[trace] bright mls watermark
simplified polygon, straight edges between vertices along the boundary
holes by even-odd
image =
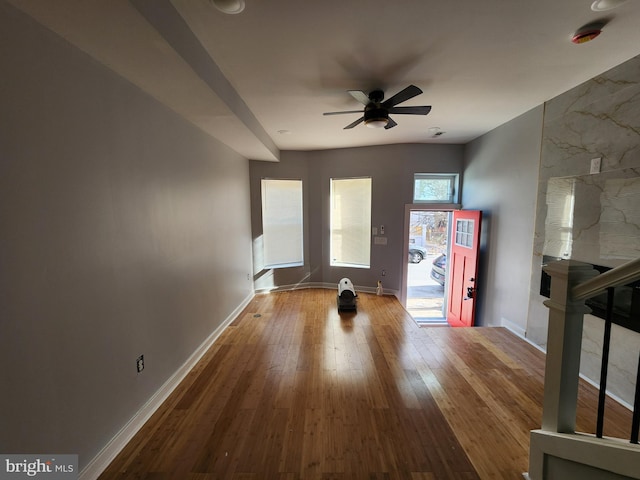
[[[11,454],[13,455],[0,454],[0,480],[36,479],[57,480],[78,480],[78,455],[52,455],[48,454],[44,455],[27,455]]]

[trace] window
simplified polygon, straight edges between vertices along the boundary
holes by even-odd
[[[263,245],[264,264],[265,268],[279,268],[303,265],[303,211],[302,180],[283,180],[261,179],[262,199]]]
[[[371,178],[351,178],[349,179],[331,179],[331,188],[330,199],[331,203],[330,220],[330,257],[332,266],[344,266],[360,268],[370,268],[371,196]]]
[[[456,203],[458,199],[457,186],[458,188],[458,175],[454,174],[427,174],[419,173],[414,175],[414,203]]]

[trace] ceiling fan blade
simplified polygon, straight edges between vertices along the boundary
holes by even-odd
[[[347,114],[358,113],[362,113],[362,110],[354,110],[350,111],[328,112],[322,114],[326,116],[329,115],[334,115]]]
[[[348,93],[359,102],[366,106],[367,105],[372,102],[371,101],[367,94],[362,91],[358,90],[348,90]]]
[[[393,107],[389,109],[389,113],[400,114],[426,115],[431,111],[431,106],[406,106],[402,107]]]
[[[382,106],[386,108],[390,108],[423,93],[421,89],[413,85],[410,85],[404,89],[388,99],[383,102]]]
[[[343,128],[345,129],[349,129],[353,128],[364,121],[364,116],[362,116],[362,117],[350,124]]]
[[[387,125],[383,128],[388,129],[395,127],[397,124],[394,120],[389,117]]]

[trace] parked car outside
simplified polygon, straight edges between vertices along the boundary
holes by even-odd
[[[434,259],[432,263],[432,267],[430,277],[438,283],[443,286],[445,282],[446,262],[446,254],[443,253]]]
[[[421,262],[427,255],[427,251],[424,247],[416,245],[409,245],[409,262],[416,264]]]

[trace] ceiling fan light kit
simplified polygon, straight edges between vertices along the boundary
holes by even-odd
[[[389,122],[388,112],[384,109],[375,107],[371,107],[367,106],[364,112],[364,122],[367,127],[372,128],[383,128],[387,126]]]
[[[386,127],[389,123],[388,119],[380,118],[374,118],[376,119],[365,120],[365,125],[369,128],[375,129],[382,128]]]
[[[368,95],[362,91],[358,90],[349,90],[348,92],[355,99],[365,106],[364,111],[357,110],[334,112],[327,112],[323,115],[333,115],[357,113],[364,114],[360,118],[343,128],[350,129],[363,122],[368,128],[382,128],[389,129],[394,127],[398,124],[389,116],[390,113],[397,114],[426,115],[430,112],[432,106],[414,106],[398,107],[397,105],[414,97],[422,93],[422,90],[413,85],[410,85],[383,102],[384,92],[378,89],[371,91]]]

